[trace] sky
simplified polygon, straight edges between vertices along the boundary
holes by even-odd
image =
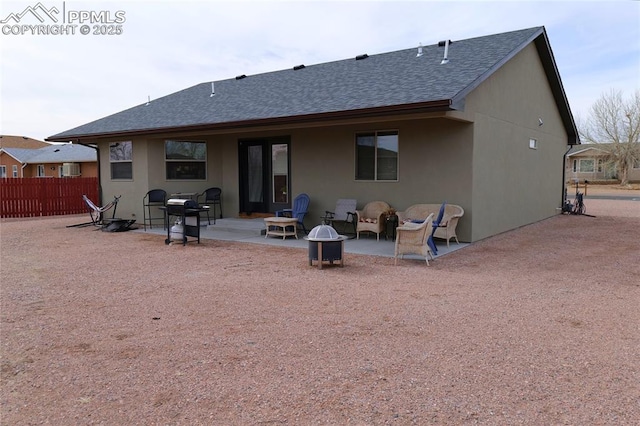
[[[591,107],[604,93],[614,90],[629,96],[640,87],[640,1],[396,1],[287,1],[273,0],[251,1],[148,1],[2,0],[0,9],[0,134],[26,136],[39,140],[200,83],[286,69],[301,64],[309,65],[416,47],[421,43],[426,46],[447,39],[454,41],[539,26],[545,27],[570,107],[577,121],[587,119]]]

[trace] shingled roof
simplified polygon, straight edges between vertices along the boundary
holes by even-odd
[[[286,124],[340,118],[371,116],[402,112],[448,111],[461,108],[465,96],[501,66],[530,43],[535,42],[570,138],[575,137],[575,126],[546,35],[544,26],[454,42],[449,45],[448,64],[441,64],[445,47],[435,44],[423,47],[423,55],[417,56],[417,47],[383,54],[363,55],[349,59],[255,75],[245,76],[214,82],[215,95],[211,96],[213,83],[206,82],[49,137],[49,141],[64,141],[103,136],[123,136],[181,130],[201,130],[274,124]]]
[[[0,148],[13,148],[36,149],[45,147],[51,144],[25,136],[4,135],[0,135]]]
[[[48,146],[36,149],[12,148],[2,148],[3,151],[21,163],[26,164],[60,163],[69,162],[97,162],[97,154],[95,149],[83,145],[75,144],[63,144],[53,145],[47,144]]]

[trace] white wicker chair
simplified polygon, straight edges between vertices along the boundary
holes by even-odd
[[[445,207],[445,212],[442,220],[439,226],[434,233],[434,238],[444,239],[447,243],[447,247],[449,247],[449,243],[452,238],[459,244],[456,232],[457,225],[459,220],[464,214],[463,208],[457,205],[447,204]]]
[[[428,244],[428,240],[431,234],[433,227],[433,218],[434,214],[432,213],[421,223],[407,223],[396,228],[396,235],[394,260],[394,264],[397,265],[398,254],[402,258],[404,254],[416,254],[424,256],[427,264],[429,267],[429,256],[433,261],[433,254]]]
[[[377,240],[379,240],[380,233],[385,229],[385,215],[391,208],[389,204],[383,201],[373,201],[366,204],[364,208],[356,211],[357,221],[356,232],[358,240],[359,238],[360,232],[374,232],[377,236]]]

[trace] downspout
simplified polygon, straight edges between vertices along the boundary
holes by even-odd
[[[573,145],[569,145],[569,149],[564,153],[563,158],[562,179],[562,188],[561,209],[564,207],[566,199],[567,194],[566,191],[566,162],[567,156],[573,147]]]
[[[28,163],[22,163],[21,170],[21,178],[24,178],[24,167],[25,169],[28,165]]]
[[[85,146],[93,149],[96,151],[97,165],[98,187],[98,205],[104,205],[102,201],[102,194],[101,175],[101,171],[100,152],[99,148],[97,144],[94,146],[77,142],[76,141],[77,144]]]

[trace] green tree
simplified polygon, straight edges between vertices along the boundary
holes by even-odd
[[[621,185],[625,186],[629,184],[628,177],[629,169],[640,162],[640,90],[636,89],[635,93],[627,99],[623,98],[622,92],[613,90],[605,93],[592,105],[588,118],[580,127],[579,133],[583,141],[589,143],[597,143],[601,149],[607,153],[606,161],[616,167]]]

